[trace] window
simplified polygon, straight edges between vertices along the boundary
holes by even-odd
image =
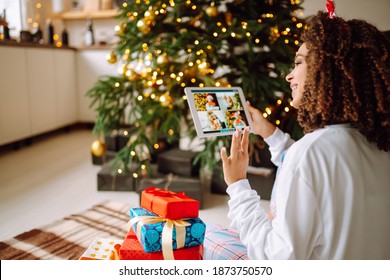
[[[8,26],[10,30],[10,33],[11,37],[18,38],[20,33],[20,31],[22,28],[22,19],[20,5],[21,0],[0,0],[0,14],[3,15],[3,11],[7,12],[6,13],[6,21],[8,22]]]

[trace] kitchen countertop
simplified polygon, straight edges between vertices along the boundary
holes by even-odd
[[[0,40],[0,46],[21,47],[22,47],[43,48],[69,50],[77,50],[81,51],[90,50],[109,50],[113,48],[109,45],[104,45],[84,46],[77,47],[69,46],[64,46],[58,47],[54,45],[42,44],[31,43],[25,42],[18,42],[14,40]]]
[[[23,42],[18,42],[14,40],[1,40],[0,42],[0,46],[20,47],[24,47],[41,48],[60,49],[62,49],[76,50],[76,48],[67,46],[58,47],[54,45],[42,44],[33,43]]]

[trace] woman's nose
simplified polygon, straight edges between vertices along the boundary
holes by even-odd
[[[292,73],[293,73],[293,69],[286,77],[286,81],[290,83],[293,76]]]

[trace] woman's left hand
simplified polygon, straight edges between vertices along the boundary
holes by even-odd
[[[242,179],[246,179],[247,170],[249,162],[248,148],[249,142],[249,128],[247,127],[242,131],[238,130],[233,134],[229,158],[226,153],[226,149],[224,146],[221,150],[221,157],[223,164],[224,179],[228,186]]]

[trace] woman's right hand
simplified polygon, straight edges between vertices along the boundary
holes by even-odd
[[[256,134],[261,136],[262,138],[266,138],[272,135],[276,129],[276,126],[269,122],[263,115],[261,111],[251,106],[249,102],[247,102],[247,106],[252,119],[253,126],[252,128],[252,132]]]

